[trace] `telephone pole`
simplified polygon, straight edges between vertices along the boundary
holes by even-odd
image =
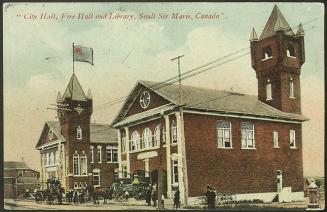
[[[182,104],[181,99],[182,94],[180,93],[182,92],[181,89],[181,78],[180,63],[180,58],[185,56],[183,55],[181,55],[176,57],[170,60],[172,61],[177,60],[178,62],[178,69],[179,85],[179,103]]]
[[[162,193],[163,189],[162,178],[162,151],[163,151],[161,139],[159,139],[159,161],[158,178],[157,192],[158,196],[158,208],[159,210],[163,209],[162,200]]]

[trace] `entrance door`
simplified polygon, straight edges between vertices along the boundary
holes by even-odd
[[[157,169],[150,172],[150,183],[153,185],[154,184],[158,185],[158,171]],[[164,169],[162,173],[163,174],[162,179],[163,192],[166,196],[167,192],[167,173]]]

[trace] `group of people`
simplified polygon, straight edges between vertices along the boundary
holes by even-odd
[[[60,182],[56,177],[52,176],[51,177],[51,178],[47,180],[47,184],[48,188],[59,188],[61,187],[61,183]]]
[[[207,201],[208,210],[209,209],[214,209],[215,207],[216,196],[216,192],[215,189],[209,186],[207,186],[207,190],[205,194]]]
[[[68,203],[74,203],[76,205],[79,203],[84,203],[85,201],[85,189],[81,189],[80,193],[77,189],[69,189],[66,194],[67,202]]]
[[[156,185],[152,186],[148,186],[146,189],[145,193],[145,197],[146,203],[150,206],[152,205],[151,202],[153,203],[153,207],[155,207],[157,206],[158,196],[158,192],[156,186]],[[180,208],[180,194],[179,190],[177,190],[174,195],[174,208]],[[165,206],[164,199],[165,201],[165,197],[162,193],[161,199],[161,203],[163,208],[165,207],[164,204]]]

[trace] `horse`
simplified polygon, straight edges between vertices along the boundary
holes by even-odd
[[[108,188],[94,188],[91,186],[89,187],[88,188],[89,194],[92,198],[93,200],[93,204],[99,204],[99,197],[103,197],[104,201],[103,204],[108,204],[107,201],[109,199],[110,193]]]

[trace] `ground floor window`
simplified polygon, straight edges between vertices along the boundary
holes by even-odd
[[[173,183],[178,183],[178,161],[176,160],[174,161],[173,162]]]
[[[94,186],[99,187],[100,185],[100,170],[93,170],[93,184]]]

